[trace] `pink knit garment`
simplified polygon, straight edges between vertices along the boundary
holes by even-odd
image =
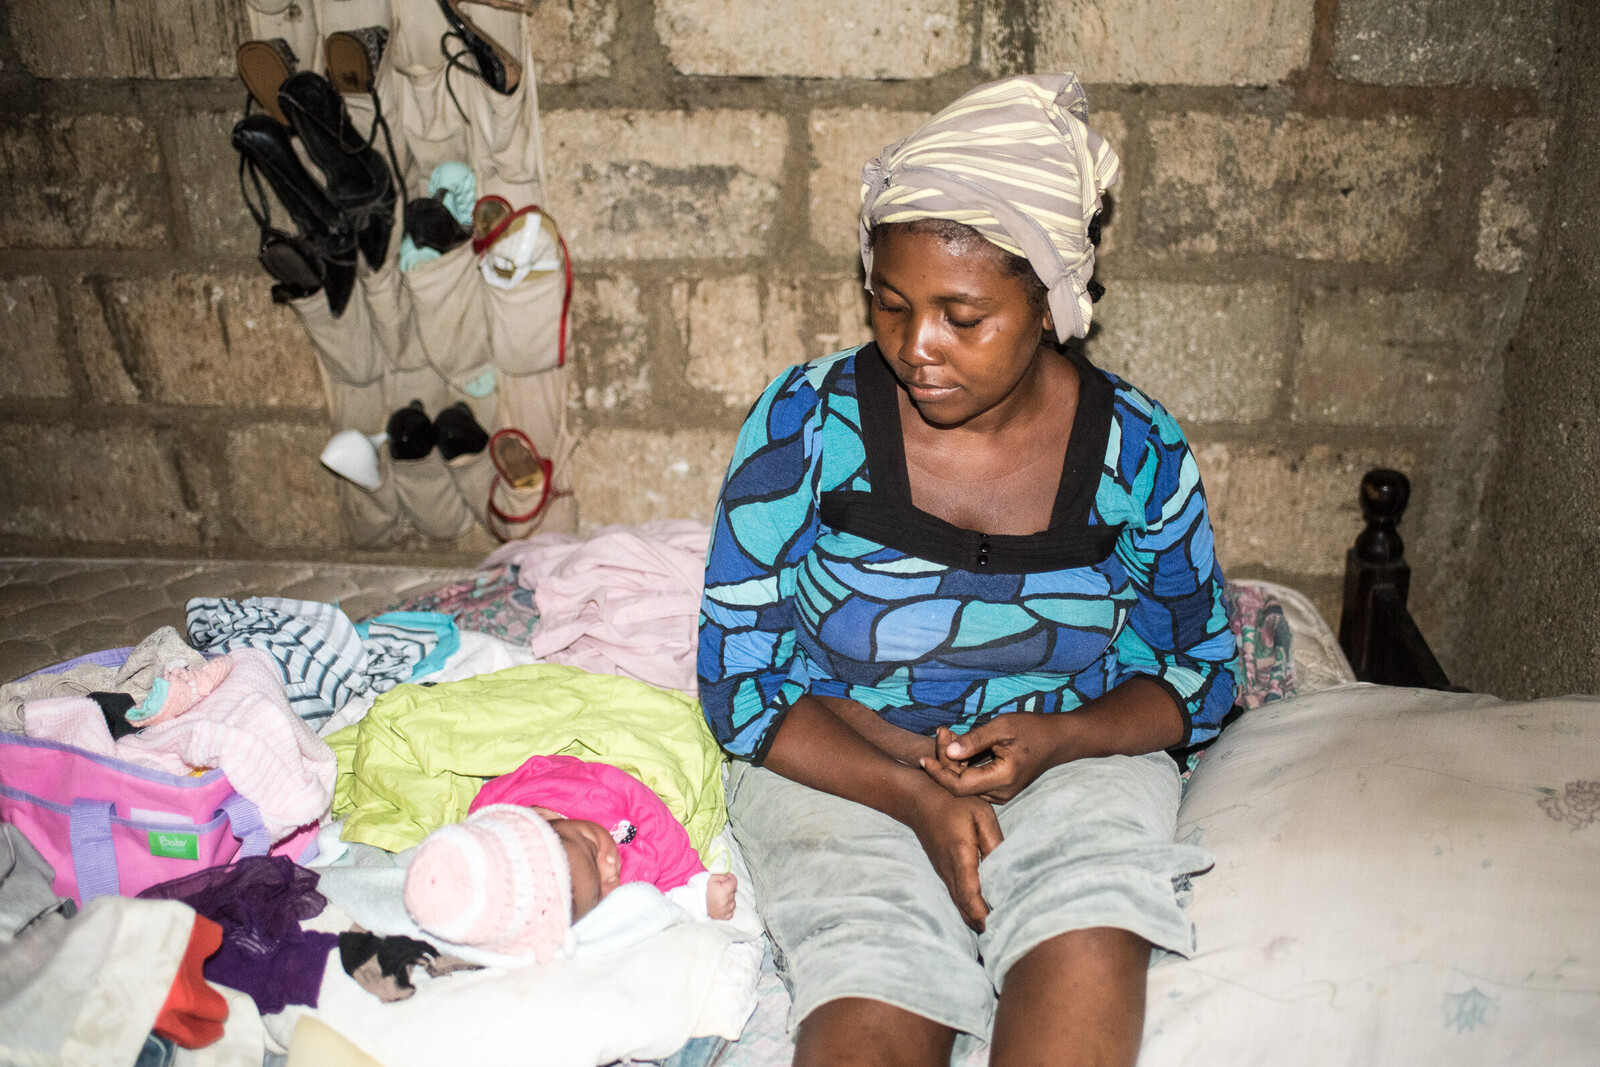
[[[514,956],[533,956],[538,963],[548,963],[565,944],[571,921],[571,878],[564,848],[553,829],[541,816],[521,806],[495,805],[476,810],[466,821],[436,830],[418,848],[407,869],[402,896],[407,910],[422,930],[449,941]]]
[[[221,656],[194,668],[177,664],[167,667],[160,677],[166,684],[165,693],[153,714],[139,718],[132,714],[128,716],[130,723],[140,728],[152,726],[174,719],[198,705],[226,680],[234,663],[228,656]],[[142,711],[156,695],[153,690],[150,698],[133,711]]]
[[[660,798],[639,780],[615,767],[562,755],[533,756],[518,768],[485,784],[469,808],[473,813],[490,805],[511,804],[552,809],[568,818],[594,821],[618,837],[627,837],[626,831],[617,832],[625,823],[635,829],[631,839],[619,842],[620,882],[647,881],[664,891],[680,887],[705,869],[684,828]]]

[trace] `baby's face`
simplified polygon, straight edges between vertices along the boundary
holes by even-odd
[[[620,879],[620,859],[616,844],[606,829],[593,821],[555,817],[549,819],[550,825],[562,842],[565,849],[572,877],[572,920],[577,921],[587,914],[607,895],[618,886]]]

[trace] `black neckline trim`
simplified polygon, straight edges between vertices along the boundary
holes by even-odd
[[[959,527],[912,505],[895,380],[875,342],[855,354],[855,374],[863,443],[872,491],[836,490],[821,494],[821,520],[830,527],[874,540],[897,550],[947,566],[997,573],[1017,573],[1098,564],[1110,555],[1121,528],[1087,523],[1098,484],[1111,424],[1113,391],[1109,379],[1077,352],[1063,352],[1079,372],[1079,399],[1048,529],[1028,535],[985,534]]]

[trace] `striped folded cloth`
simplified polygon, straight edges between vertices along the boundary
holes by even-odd
[[[237,599],[196,597],[186,604],[186,624],[189,642],[202,653],[218,655],[242,648],[256,648],[268,654],[279,666],[292,710],[313,725],[325,720],[357,694],[385,692],[399,684],[438,669],[459,647],[459,634],[451,616],[434,613],[408,612],[380,616],[358,627],[337,606],[321,602],[272,597]]]

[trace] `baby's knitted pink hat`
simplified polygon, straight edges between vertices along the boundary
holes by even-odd
[[[548,963],[566,944],[571,925],[572,894],[570,869],[561,840],[544,818],[520,805],[500,804],[483,807],[463,822],[441,828],[428,837],[413,856],[405,877],[404,904],[414,920],[424,931],[449,941],[512,956],[534,956],[538,963]]]

